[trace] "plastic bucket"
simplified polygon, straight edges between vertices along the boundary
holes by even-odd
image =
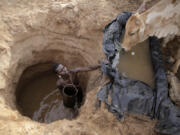
[[[77,99],[76,101],[77,97],[78,89],[72,84],[67,84],[63,89],[62,95],[63,97],[63,102],[64,106],[71,108],[73,108],[75,106]]]

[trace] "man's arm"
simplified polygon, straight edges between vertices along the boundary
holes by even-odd
[[[95,70],[101,67],[101,64],[97,64],[99,65],[95,65],[86,67],[83,67],[75,68],[68,71],[74,73],[81,72],[86,72]]]

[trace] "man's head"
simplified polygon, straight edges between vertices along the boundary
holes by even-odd
[[[140,19],[139,14],[140,13],[135,13],[137,14],[132,15],[128,20],[126,24],[125,33],[123,40],[122,46],[126,51],[127,49],[127,51],[131,49],[131,47],[135,46],[135,45],[144,40],[143,37],[144,39],[144,34],[143,36],[144,32],[145,26],[142,20]]]
[[[53,70],[55,73],[61,75],[69,73],[68,72],[67,68],[61,64],[57,63],[55,63],[53,67]]]

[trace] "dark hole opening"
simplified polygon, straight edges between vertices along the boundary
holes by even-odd
[[[78,90],[74,87],[76,86],[72,87],[74,86],[68,86],[64,88],[64,93],[69,96],[76,96]]]
[[[78,84],[81,84],[75,87],[78,89],[78,92],[76,93],[76,91],[70,87],[65,90],[66,94],[71,95],[72,95],[76,94],[77,97],[78,107],[76,108],[68,108],[63,105],[63,98],[62,94],[58,89],[56,84],[58,79],[58,78],[52,71],[52,67],[53,63],[49,62],[48,63],[38,64],[27,68],[22,74],[16,89],[16,93],[17,109],[25,116],[27,116],[33,120],[44,123],[49,123],[58,120],[67,119],[71,120],[77,117],[78,115],[78,110],[80,106],[82,106],[85,100],[87,82],[88,80],[88,75],[86,74],[79,74],[78,79]]]

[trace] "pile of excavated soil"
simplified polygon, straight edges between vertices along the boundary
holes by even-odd
[[[116,15],[123,11],[135,11],[139,6],[142,1],[140,0],[132,1],[134,0],[103,0],[99,1],[93,0],[45,0],[41,1],[35,0],[16,0],[12,1],[2,0],[0,2],[0,84],[0,135],[48,135],[103,135],[151,135],[155,135],[154,129],[155,121],[149,119],[143,116],[136,116],[128,114],[122,119],[120,121],[102,105],[99,109],[96,106],[96,93],[100,87],[92,85],[92,83],[96,77],[100,74],[99,71],[92,72],[88,74],[87,89],[86,98],[85,102],[81,108],[78,117],[72,120],[58,120],[48,124],[34,121],[28,117],[24,116],[18,111],[16,101],[16,88],[19,80],[24,70],[30,66],[41,63],[57,61],[65,65],[69,68],[97,64],[104,56],[102,49],[103,29],[106,24],[116,17]]]

